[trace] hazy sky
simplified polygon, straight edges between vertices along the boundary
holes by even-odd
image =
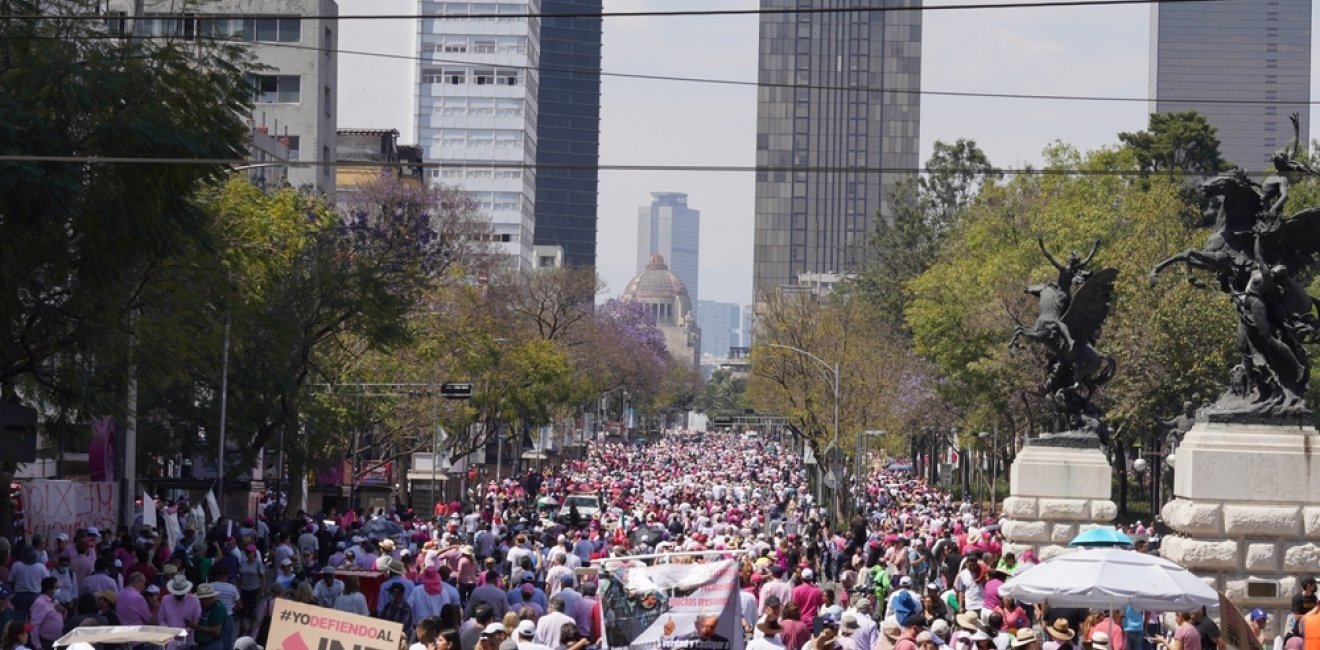
[[[1146,97],[1149,7],[1140,5],[1102,7],[925,11],[923,31],[923,90],[1072,95]],[[602,84],[601,163],[632,165],[754,165],[755,159],[756,88],[605,77]],[[751,278],[754,184],[752,174],[721,172],[603,172],[600,176],[598,268],[611,294],[617,294],[635,272],[637,206],[648,204],[650,191],[688,192],[689,206],[702,211],[700,270],[701,299],[745,303],[752,299]],[[1088,149],[1115,143],[1117,132],[1145,128],[1146,103],[1055,101],[926,96],[922,96],[922,161],[935,140],[975,139],[995,164],[1006,168],[1041,162],[1040,150],[1057,139]],[[746,80],[756,80],[758,23],[756,16],[607,18],[604,27],[604,71]],[[344,54],[340,58],[339,128],[399,128],[403,143],[412,142],[413,62]],[[343,21],[340,48],[414,56],[415,22]],[[757,8],[758,0],[605,0],[605,11]],[[339,0],[340,14],[416,13],[416,0]],[[965,4],[967,0],[927,0],[926,6]],[[1312,64],[1313,87],[1320,82],[1320,65]]]

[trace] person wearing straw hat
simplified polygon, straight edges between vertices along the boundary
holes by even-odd
[[[1076,635],[1066,619],[1058,618],[1045,627],[1045,631],[1050,640],[1046,641],[1042,646],[1042,650],[1075,650],[1075,645],[1073,642]]]
[[[1091,650],[1112,650],[1111,643],[1111,638],[1107,633],[1099,631],[1093,631],[1089,641]]]
[[[1040,647],[1039,640],[1035,631],[1027,626],[1023,628],[1018,629],[1010,646],[1014,650],[1039,650]]]
[[[200,620],[202,610],[198,599],[190,593],[194,586],[184,575],[177,575],[166,585],[167,597],[162,600],[158,612],[158,618],[161,625],[189,630],[186,638],[173,640],[166,646],[166,650],[181,650],[193,644],[193,633],[188,623]]]
[[[196,597],[201,607],[201,614],[199,619],[189,624],[188,628],[194,631],[196,643],[195,650],[223,650],[223,633],[229,617],[224,605],[219,602],[218,593],[210,584],[202,584],[197,588]]]
[[[955,648],[961,648],[966,647],[965,639],[966,641],[976,632],[981,629],[981,621],[977,612],[969,610],[956,615],[955,618],[956,629],[949,640],[950,645]]]

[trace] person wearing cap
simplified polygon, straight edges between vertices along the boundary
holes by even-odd
[[[899,619],[902,629],[902,633],[896,641],[894,646],[895,650],[917,650],[916,636],[926,628],[926,620],[924,615],[920,612],[912,612],[902,619]]]
[[[1258,608],[1253,608],[1248,614],[1248,622],[1253,634],[1261,644],[1263,648],[1268,648],[1272,646],[1272,641],[1266,638],[1267,634],[1268,614],[1264,609]]]
[[[515,636],[518,650],[553,650],[550,646],[535,641],[536,631],[536,625],[530,620],[525,619],[520,621],[515,630]]]
[[[511,586],[507,593],[508,604],[512,610],[521,606],[524,600],[522,587],[526,585],[530,586],[532,595],[531,599],[543,612],[548,604],[548,600],[544,592],[534,584],[535,578],[535,572],[528,570],[522,570],[512,575],[520,577],[516,583],[511,580]]]
[[[478,572],[478,566],[475,554],[475,549],[469,545],[463,545],[460,550],[460,556],[455,565],[454,571],[458,585],[461,600],[466,603],[477,586]]]
[[[166,646],[166,650],[182,650],[191,646],[194,641],[189,623],[201,620],[201,607],[196,597],[191,594],[194,585],[184,575],[177,575],[166,584],[166,597],[161,601],[157,614],[160,625],[188,630],[188,638],[173,640]]]
[[[798,604],[801,612],[801,621],[810,628],[814,627],[814,619],[823,603],[824,597],[820,588],[816,586],[814,572],[808,568],[801,572],[802,583],[793,588],[791,597],[792,601]]]
[[[30,650],[32,626],[19,621],[11,621],[4,626],[3,631],[3,636],[0,640],[0,648],[7,650]]]
[[[806,650],[839,650],[841,646],[839,639],[839,621],[828,615],[819,616],[819,620],[821,628],[820,633],[802,647]]]
[[[196,595],[201,611],[199,618],[187,625],[194,633],[195,645],[194,650],[225,650],[223,641],[225,629],[228,625],[229,616],[224,604],[220,602],[219,595],[210,584],[201,584],[197,589]]]
[[[404,577],[405,567],[399,559],[389,559],[385,569],[388,573],[388,579],[381,583],[377,598],[377,612],[383,612],[385,605],[389,602],[390,598],[388,590],[395,585],[401,585],[404,589],[405,600],[415,586],[413,582]]]
[[[407,593],[408,589],[403,582],[395,582],[386,587],[387,599],[379,609],[378,618],[399,623],[404,631],[412,631],[414,621],[412,608],[407,602]]]
[[[483,629],[478,641],[477,650],[500,650],[509,635],[508,629],[500,622],[491,622]],[[414,647],[409,650],[416,650]]]
[[[901,624],[909,618],[913,613],[920,613],[924,611],[919,601],[912,591],[913,582],[910,576],[901,576],[898,581],[898,587],[889,597],[886,611],[893,615],[895,619]]]

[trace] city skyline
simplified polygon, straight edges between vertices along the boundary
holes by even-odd
[[[653,192],[651,204],[638,207],[636,272],[640,274],[648,268],[654,256],[662,256],[670,271],[682,281],[692,302],[693,309],[699,312],[699,260],[701,212],[689,207],[687,194],[676,192]]]
[[[935,140],[975,139],[995,165],[1011,168],[1042,164],[1044,149],[1058,139],[1085,150],[1117,145],[1117,133],[1146,127],[1150,9],[1143,5],[928,11],[923,26],[921,161],[927,159]],[[748,167],[755,164],[755,86],[688,83],[606,76],[602,80],[601,165],[687,165]],[[755,175],[744,172],[675,171],[655,172],[616,171],[601,170],[597,267],[610,296],[617,296],[635,273],[636,208],[657,188],[680,188],[697,199],[709,217],[703,225],[705,238],[722,244],[703,248],[700,261],[703,299],[750,304]],[[648,74],[756,81],[758,30],[757,16],[611,17],[604,21],[602,65],[606,73]],[[382,57],[340,52],[341,128],[401,127],[400,143],[415,143],[409,105],[374,101],[386,93],[411,92],[409,63]],[[341,49],[411,58],[416,25],[396,20],[342,21]],[[758,0],[610,0],[608,12],[758,8]],[[411,14],[417,3],[404,0],[340,0],[340,14]],[[1128,98],[1135,101],[1077,101],[947,96],[942,91]],[[925,0],[928,7],[961,3],[957,0]],[[673,33],[683,33],[685,47],[676,48]],[[1312,63],[1312,86],[1319,68]]]

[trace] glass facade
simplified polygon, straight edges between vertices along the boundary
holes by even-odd
[[[1311,49],[1311,0],[1231,0],[1223,2],[1151,5],[1149,94],[1154,112],[1199,111],[1217,130],[1224,158],[1249,172],[1262,172],[1270,163],[1270,154],[1286,145],[1292,136],[1289,114],[1300,111],[1303,143],[1309,142],[1309,112]],[[1206,99],[1248,100],[1256,104],[1226,104],[1195,101]]]
[[[582,168],[566,169],[543,168],[539,170],[535,195],[535,244],[562,246],[566,262],[575,266],[595,266],[598,194],[598,172],[595,166],[599,161],[600,121],[602,18],[555,18],[546,16],[541,19],[538,145],[535,161],[542,165],[574,165]],[[600,13],[603,9],[603,0],[542,0],[541,7],[545,13]]]
[[[663,257],[670,271],[682,281],[694,306],[698,304],[699,286],[700,212],[688,207],[687,194],[671,192],[652,192],[653,202],[648,206],[640,206],[638,212],[638,236],[637,267],[639,275],[647,269],[653,255],[659,255]]]
[[[844,11],[835,13],[762,14],[760,19],[757,166],[770,169],[756,173],[754,289],[759,296],[795,282],[802,273],[840,273],[854,270],[864,259],[873,220],[887,198],[887,192],[904,172],[881,172],[918,168],[922,15],[920,11]],[[762,9],[820,8],[921,7],[921,0],[761,0]]]

